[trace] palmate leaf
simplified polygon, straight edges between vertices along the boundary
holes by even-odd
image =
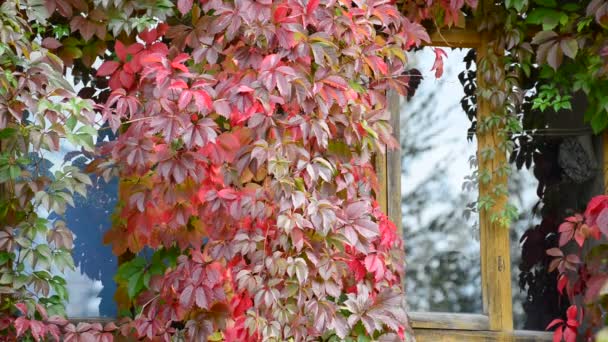
[[[87,74],[98,53],[103,60],[85,93],[105,102],[100,121],[121,134],[98,150],[104,157],[91,165],[107,175],[109,164],[122,179],[121,193],[128,194],[106,236],[116,253],[173,247],[180,250],[174,262],[154,255],[149,262],[138,256],[118,269],[119,296],[136,305],[136,316],[121,327],[140,338],[169,340],[177,334],[196,340],[213,336],[231,341],[281,340],[315,338],[332,329],[343,337],[363,338],[399,331],[408,319],[400,314],[402,294],[391,288],[400,282],[390,249],[399,245],[373,203],[372,192],[376,178],[369,158],[372,147],[391,143],[388,116],[384,116],[386,91],[396,85],[405,89],[407,80],[388,81],[405,71],[403,51],[429,39],[422,26],[403,17],[393,3],[378,1],[373,2],[290,1],[281,4],[270,1],[195,1],[191,0],[140,2],[97,0],[90,6],[73,0],[54,0],[48,4],[70,23],[71,35],[47,43],[73,65],[76,73]],[[75,102],[69,111],[75,115],[56,127],[65,130],[56,140],[66,137],[73,143],[93,151],[93,107],[80,109]],[[65,187],[37,193],[35,202],[60,212],[89,181],[83,174],[65,171],[60,180]],[[108,331],[96,324],[61,327],[65,340],[106,339]],[[22,245],[12,234],[2,235],[2,245],[30,250],[28,258],[43,265],[49,257],[44,247]],[[52,246],[64,248],[72,244],[68,230],[59,226],[44,234]],[[446,3],[446,22],[457,22],[463,1]],[[104,55],[106,29],[118,37]],[[348,319],[335,311],[344,300],[352,314]],[[167,22],[148,28],[151,20]],[[348,287],[360,283],[355,293]],[[19,115],[23,108],[11,108]],[[76,115],[85,109],[88,115]]]
[[[401,292],[394,289],[386,289],[380,292],[373,301],[370,297],[368,289],[361,285],[357,285],[357,294],[349,294],[345,304],[346,308],[353,314],[348,317],[348,324],[353,329],[357,323],[361,321],[368,334],[372,335],[374,332],[383,330],[384,324],[394,330],[398,330],[402,323],[408,320],[405,312],[403,298]]]

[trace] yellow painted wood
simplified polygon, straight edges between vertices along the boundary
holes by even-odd
[[[547,332],[525,331],[504,332],[488,331],[447,330],[435,329],[415,329],[415,334],[417,342],[504,342],[537,342],[552,341],[552,334]]]
[[[388,212],[388,200],[387,193],[388,189],[387,170],[387,164],[386,145],[382,148],[384,149],[383,153],[377,153],[374,157],[375,170],[378,180],[379,189],[376,195],[376,199],[380,207],[385,214],[389,213]]]
[[[475,30],[467,28],[463,29],[458,28],[456,29],[452,29],[438,30],[430,35],[431,41],[430,45],[435,46],[459,48],[475,48],[480,46],[481,42],[481,34]]]
[[[391,220],[396,226],[398,234],[403,238],[401,198],[401,150],[400,147],[396,149],[391,149],[387,151],[387,214]],[[388,95],[388,107],[391,114],[390,122],[393,129],[393,135],[399,145],[400,139],[400,95],[392,90]]]
[[[415,329],[427,329],[450,330],[474,330],[478,331],[489,330],[489,320],[486,315],[476,314],[445,313],[433,312],[411,312],[409,314],[411,326]]]
[[[495,172],[507,162],[505,153],[500,153],[499,144],[502,138],[498,135],[500,127],[494,125],[492,128],[477,132],[478,148],[477,155],[480,173],[486,169],[492,176],[491,181],[487,183],[479,182],[479,190],[480,196],[492,195],[495,201],[491,209],[482,210],[479,214],[482,290],[484,313],[489,315],[490,330],[501,331],[511,331],[513,327],[511,285],[511,269],[509,241],[509,229],[491,221],[492,216],[499,216],[504,209],[508,199],[508,195],[495,195],[494,190],[499,186],[507,187],[508,175]],[[477,96],[477,117],[480,122],[491,115],[491,107],[489,102],[481,96]],[[488,43],[490,38],[486,32],[481,37],[480,47],[477,52],[478,64],[486,57],[489,48]],[[480,71],[477,78],[478,94],[482,92],[486,85]],[[497,152],[492,158],[483,159],[481,152],[489,148]],[[494,66],[498,69],[502,66]]]

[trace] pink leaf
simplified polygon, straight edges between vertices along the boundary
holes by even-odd
[[[597,225],[600,230],[604,235],[604,236],[608,237],[608,208],[604,208],[599,214],[597,217],[597,222],[596,220]]]
[[[181,110],[185,109],[188,105],[192,99],[192,92],[186,90],[181,93],[178,100],[178,109]]]
[[[194,288],[193,285],[188,285],[182,292],[179,298],[180,303],[183,307],[188,308],[192,305],[193,299],[192,297]]]
[[[558,248],[551,248],[546,251],[547,255],[553,256],[556,257],[563,257],[564,255],[562,251]]]
[[[57,39],[50,37],[48,37],[42,40],[42,46],[48,49],[56,49],[62,46],[62,45]]]
[[[24,303],[18,303],[14,305],[23,315],[27,315],[28,314],[28,310],[26,304]]]
[[[177,5],[177,7],[179,11],[182,15],[184,15],[190,11],[193,5],[193,0],[178,0]]]
[[[197,287],[195,291],[195,300],[196,304],[199,308],[208,309],[209,307],[209,303],[203,287]]]
[[[16,332],[17,336],[22,336],[26,330],[28,330],[30,326],[30,321],[24,317],[19,317],[14,321],[14,325]]]

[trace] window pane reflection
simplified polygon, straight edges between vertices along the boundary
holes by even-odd
[[[111,246],[103,245],[103,236],[105,232],[111,225],[111,215],[117,202],[118,188],[118,179],[113,179],[108,183],[94,175],[90,175],[93,183],[87,190],[87,198],[74,194],[75,207],[68,207],[63,217],[51,216],[50,219],[60,219],[65,221],[67,226],[74,234],[74,248],[72,253],[76,267],[75,271],[67,271],[63,274],[54,272],[66,279],[69,296],[66,312],[69,317],[116,317],[116,305],[113,298],[116,287],[113,277],[117,269],[117,258],[112,253]],[[90,160],[84,156],[74,152],[74,147],[67,143],[61,146],[60,152],[47,156],[50,173],[61,167],[63,163],[70,164],[83,169]],[[109,139],[113,136],[106,135],[99,138]]]
[[[401,99],[400,110],[400,130],[402,165],[401,182],[403,225],[407,257],[406,283],[410,310],[477,313],[482,311],[480,269],[480,254],[476,214],[467,211],[467,205],[477,199],[477,188],[471,184],[463,184],[472,171],[470,164],[475,162],[476,141],[467,137],[470,123],[460,103],[464,95],[458,76],[465,68],[464,58],[469,50],[444,50],[448,53],[443,77],[437,79],[431,70],[435,55],[432,48],[428,47],[408,55],[410,65],[416,68],[409,73],[415,78],[418,71],[423,77],[413,97],[409,100]]]
[[[603,179],[600,165],[601,159],[601,139],[593,134],[589,126],[585,124],[583,117],[586,110],[586,100],[583,94],[575,94],[572,103],[573,110],[563,111],[556,113],[549,110],[543,113],[530,108],[535,92],[532,88],[528,93],[524,104],[522,121],[526,134],[514,138],[515,148],[511,158],[514,170],[510,184],[511,199],[520,210],[520,217],[512,226],[512,259],[514,324],[516,329],[543,330],[554,319],[563,315],[569,304],[566,296],[560,296],[557,290],[556,273],[548,274],[548,266],[552,259],[545,251],[558,245],[558,228],[565,218],[577,212],[583,212],[587,203],[592,196],[603,193]]]

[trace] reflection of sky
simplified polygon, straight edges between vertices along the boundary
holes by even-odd
[[[481,299],[481,285],[478,278],[472,277],[469,283],[461,284],[455,293],[438,291],[432,283],[434,277],[450,282],[454,281],[453,274],[438,274],[452,269],[452,265],[440,265],[439,255],[454,252],[458,254],[458,269],[471,274],[480,269],[478,230],[475,217],[468,221],[461,217],[467,203],[477,199],[477,188],[465,193],[462,188],[465,177],[472,174],[469,158],[475,155],[477,142],[467,140],[466,136],[470,123],[460,105],[464,93],[457,75],[466,68],[462,61],[468,50],[443,49],[448,53],[443,77],[438,81],[431,70],[434,59],[433,49],[427,48],[409,55],[411,65],[422,73],[423,80],[411,102],[401,101],[401,135],[404,140],[404,132],[415,135],[434,130],[438,133],[429,139],[429,143],[433,148],[416,156],[403,156],[402,166],[401,191],[404,197],[403,218],[408,268],[417,270],[414,277],[412,272],[406,278],[408,298],[414,311],[435,311],[429,298],[440,300],[445,297],[453,304],[450,311],[458,311],[458,295]],[[536,193],[537,182],[530,170],[523,170],[512,175],[512,202],[523,212],[529,213],[537,200]],[[419,216],[408,216],[408,195],[422,185],[435,192]],[[458,217],[449,219],[453,227],[445,227],[439,231],[429,231],[429,225],[433,219],[455,211]],[[423,112],[438,119],[430,121],[431,128],[415,121],[407,121],[410,114]],[[530,226],[532,219],[527,216],[521,220],[513,223],[514,236],[519,236]],[[516,266],[512,269],[514,277],[513,290],[514,298],[520,296],[517,282],[518,270]],[[431,184],[426,183],[428,175],[441,169],[440,180]],[[519,247],[515,241],[511,246],[515,266],[519,255]],[[515,316],[521,315],[521,305],[514,304]],[[429,98],[430,94],[435,94],[436,98]]]
[[[411,134],[418,134],[422,131],[437,131],[427,142],[433,149],[419,153],[416,157],[404,155],[401,182],[404,196],[411,193],[425,183],[430,173],[445,168],[437,184],[424,184],[436,192],[427,207],[423,209],[419,216],[408,216],[408,199],[405,197],[403,222],[405,230],[408,268],[419,268],[415,278],[406,278],[409,296],[424,297],[413,301],[413,310],[434,311],[426,297],[432,296],[441,301],[447,294],[441,291],[434,291],[430,275],[422,270],[434,270],[438,272],[451,268],[450,264],[440,267],[439,256],[451,252],[458,253],[458,262],[479,267],[479,254],[478,231],[472,227],[474,222],[467,222],[462,219],[452,222],[460,227],[447,228],[440,231],[430,231],[429,226],[434,218],[455,211],[461,217],[468,202],[475,200],[475,193],[463,193],[462,186],[466,176],[472,173],[468,159],[476,153],[476,141],[468,142],[466,135],[470,123],[459,104],[464,94],[457,75],[464,69],[463,59],[468,50],[445,50],[448,54],[445,64],[444,74],[439,81],[431,70],[434,59],[434,52],[429,47],[410,55],[411,65],[422,73],[423,80],[411,101],[401,103],[401,126]],[[438,119],[432,121],[432,127],[422,127],[416,122],[408,122],[408,113],[423,112]],[[480,284],[466,284],[454,294],[455,298],[460,295],[477,296]],[[433,92],[436,98],[428,98]],[[449,280],[450,275],[446,274],[444,279]],[[454,208],[455,203],[460,207]]]

